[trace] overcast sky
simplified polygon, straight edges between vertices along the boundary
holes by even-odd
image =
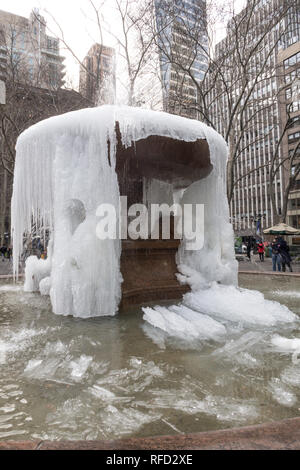
[[[49,11],[63,29],[66,41],[70,44],[78,57],[82,60],[91,46],[95,42],[100,42],[98,31],[95,21],[95,17],[87,0],[0,0],[0,10],[4,10],[22,16],[29,17],[30,13],[34,7],[39,8],[41,14],[47,18],[47,25],[52,30],[47,33],[57,32],[57,27],[45,13],[44,10]],[[67,75],[72,79],[74,86],[78,86],[79,66],[69,53],[61,48],[61,52],[66,58],[65,63],[67,71]],[[117,28],[116,16],[110,0],[107,0],[105,11],[105,17],[108,18],[112,29]],[[113,47],[116,45],[112,37],[105,33],[104,40],[106,45]],[[219,41],[224,34],[224,28],[220,25],[218,25],[216,34]],[[238,9],[243,0],[236,0]],[[95,0],[97,6],[101,0]]]

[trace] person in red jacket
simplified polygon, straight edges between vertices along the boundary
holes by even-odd
[[[259,242],[257,246],[258,248],[259,257],[261,262],[265,262],[264,261],[265,248],[263,242]]]

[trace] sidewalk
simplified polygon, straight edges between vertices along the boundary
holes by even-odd
[[[252,255],[250,263],[246,255],[236,255],[239,262],[239,272],[242,271],[253,272],[251,271],[260,272],[273,272],[272,265],[272,258],[265,258],[265,262],[260,262],[258,253],[257,255]],[[300,263],[292,263],[292,268],[294,273],[300,273]],[[288,267],[286,267],[286,273],[290,272]]]
[[[272,262],[271,258],[265,258],[265,262],[260,262],[258,254],[251,257],[251,262],[249,262],[246,255],[237,255],[239,262],[239,272],[269,272],[269,273],[273,272],[272,267]],[[12,260],[10,261],[5,259],[3,262],[0,258],[0,277],[2,277],[13,274]],[[292,263],[293,273],[300,273],[300,263]],[[289,273],[288,266],[285,273]]]

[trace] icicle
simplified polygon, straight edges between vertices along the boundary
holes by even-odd
[[[12,205],[12,226],[14,257],[14,275],[18,277],[20,257],[23,251],[23,240],[31,234],[34,224],[41,237],[45,228],[52,233],[54,245],[51,261],[51,280],[44,283],[49,291],[54,313],[82,317],[113,315],[117,312],[121,294],[121,283],[120,264],[121,245],[119,240],[99,240],[96,236],[96,210],[101,203],[112,203],[118,215],[119,189],[115,168],[116,160],[116,146],[115,123],[119,122],[122,141],[127,148],[136,141],[154,135],[165,136],[189,142],[207,138],[210,149],[210,157],[214,168],[209,178],[193,185],[185,194],[184,198],[208,205],[205,222],[206,238],[205,248],[196,253],[185,252],[184,242],[177,259],[182,269],[194,269],[206,278],[220,281],[224,283],[236,282],[237,270],[233,249],[233,232],[228,220],[228,210],[225,191],[225,177],[227,150],[225,142],[219,135],[202,123],[172,115],[147,110],[124,107],[105,106],[77,111],[43,121],[25,131],[18,139],[16,164]],[[110,143],[110,155],[108,155],[108,139]]]

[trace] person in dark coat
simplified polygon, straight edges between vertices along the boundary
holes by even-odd
[[[3,245],[0,249],[0,254],[2,258],[3,263],[5,261],[6,251],[7,253],[7,248],[4,246]]]
[[[247,256],[249,260],[250,262],[251,260],[251,251],[252,245],[251,240],[249,237],[247,244]]]
[[[283,272],[286,272],[286,264],[289,268],[290,272],[293,272],[291,265],[291,257],[289,251],[289,247],[287,243],[284,239],[280,238],[279,237],[278,243],[279,241],[279,252],[281,257],[282,269]]]
[[[280,245],[277,237],[275,237],[273,241],[271,246],[272,250],[272,257],[273,271],[276,271],[276,266],[277,266],[279,273],[281,270],[281,256],[279,252]]]

